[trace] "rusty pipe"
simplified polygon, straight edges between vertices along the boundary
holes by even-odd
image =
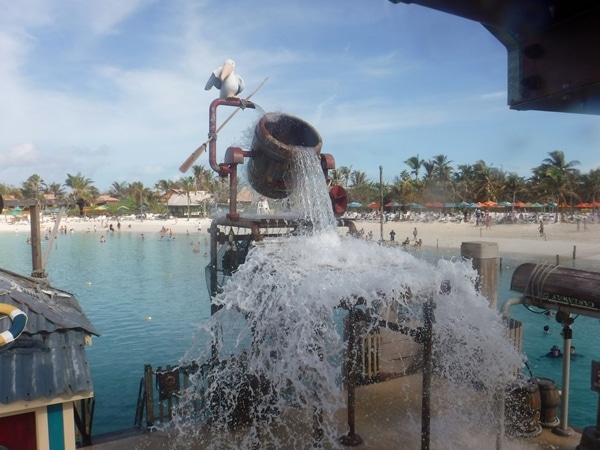
[[[227,176],[230,172],[228,165],[222,165],[217,163],[216,151],[217,127],[217,107],[223,105],[237,107],[241,109],[247,108],[251,108],[255,109],[255,105],[250,101],[237,98],[218,98],[212,101],[209,108],[209,163],[211,168],[221,176]]]

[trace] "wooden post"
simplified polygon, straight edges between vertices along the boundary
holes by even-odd
[[[496,308],[497,302],[498,280],[498,244],[491,242],[463,242],[461,245],[461,257],[473,260],[473,266],[479,275],[479,284],[478,288],[482,295],[487,298],[491,307]]]
[[[431,382],[433,370],[433,334],[432,330],[434,318],[433,313],[434,307],[433,298],[429,298],[424,306],[424,318],[423,331],[424,335],[423,346],[423,365],[422,386],[421,443],[421,450],[429,450],[430,446],[431,418]]]
[[[30,206],[30,218],[31,238],[32,260],[32,265],[33,267],[31,276],[35,278],[45,278],[46,276],[43,266],[42,259],[40,224],[40,219],[39,217],[41,209],[39,203],[36,203]]]
[[[149,428],[154,425],[154,409],[153,386],[153,373],[151,365],[145,365],[144,374],[146,397],[146,426]]]
[[[340,443],[345,446],[357,446],[363,443],[362,438],[356,433],[355,426],[355,392],[358,374],[358,353],[356,347],[356,328],[360,317],[356,312],[355,308],[350,308],[348,316],[344,319],[344,336],[347,343],[346,359],[344,362],[344,369],[346,378],[347,390],[347,415],[348,433],[339,438]]]

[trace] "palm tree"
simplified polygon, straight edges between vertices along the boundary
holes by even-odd
[[[200,191],[200,190],[213,193],[218,185],[215,182],[215,174],[211,169],[207,169],[202,165],[193,165],[192,168],[194,175],[195,182],[196,186],[196,191]]]
[[[344,187],[345,188],[349,186],[351,174],[352,172],[351,167],[343,166],[336,170],[338,174],[340,181],[340,186]]]
[[[54,195],[56,199],[63,199],[65,196],[65,192],[62,184],[54,182],[48,185],[45,191],[47,193],[52,194]]]
[[[171,180],[162,179],[155,183],[154,188],[158,191],[161,196],[165,195],[168,191],[174,188],[176,184],[177,183]]]
[[[128,186],[128,182],[122,182],[114,181],[108,191],[109,195],[118,199],[121,199],[127,195]]]
[[[600,198],[600,168],[596,168],[598,169],[593,169],[587,174],[582,177],[582,186],[586,193],[590,196],[587,200],[592,202],[596,202],[596,199]]]
[[[153,199],[154,194],[150,188],[145,187],[143,183],[139,181],[131,183],[127,186],[127,196],[132,199],[136,206],[136,207],[141,209],[143,205],[147,203],[151,203]]]
[[[83,207],[99,194],[99,192],[93,185],[93,180],[85,177],[79,172],[75,175],[67,174],[67,178],[64,184],[71,189],[71,195],[75,200],[80,210],[80,214],[83,214]]]
[[[560,209],[562,214],[562,204],[567,203],[567,197],[569,197],[572,205],[572,200],[579,197],[575,190],[576,184],[576,180],[579,176],[579,172],[574,166],[579,165],[579,161],[575,161],[566,162],[564,151],[556,150],[548,153],[549,157],[544,159],[541,165],[533,169],[534,177],[538,179],[541,186],[546,189],[547,194],[559,205],[555,218],[555,222],[558,221],[558,213]]]
[[[452,181],[452,174],[454,170],[450,164],[453,161],[449,161],[446,155],[440,154],[433,157],[430,161],[433,165],[434,183],[437,198],[448,200],[453,197],[452,192],[453,188]]]
[[[191,213],[190,209],[191,205],[191,198],[190,193],[196,191],[196,184],[197,178],[193,176],[184,177],[180,178],[179,183],[182,189],[186,192],[187,200],[187,219],[189,222]]]
[[[514,210],[514,204],[516,200],[517,195],[522,193],[526,191],[526,183],[524,178],[519,176],[515,173],[509,173],[506,177],[504,185],[504,192],[510,196],[513,207],[512,209]]]
[[[39,199],[43,191],[47,188],[47,184],[44,181],[41,176],[37,174],[32,174],[26,181],[22,183],[22,187],[21,190],[25,198],[32,198]]]
[[[472,202],[474,199],[474,188],[476,180],[476,174],[473,166],[468,164],[458,165],[457,169],[453,174],[453,184],[455,188],[455,192],[459,199],[463,201]]]
[[[411,171],[411,174],[413,174],[415,180],[418,180],[419,172],[424,162],[421,158],[420,160],[418,153],[416,156],[411,157],[405,161],[403,162],[406,164],[410,167]]]

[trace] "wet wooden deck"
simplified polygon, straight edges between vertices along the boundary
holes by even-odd
[[[417,450],[421,449],[420,434],[420,411],[421,374],[415,374],[357,388],[356,433],[362,437],[364,443],[354,448],[365,449],[394,449]],[[434,410],[432,420],[432,438],[430,442],[431,450],[467,449],[540,450],[559,450],[576,449],[580,442],[581,435],[575,431],[571,436],[565,437],[554,434],[551,430],[543,429],[542,434],[532,438],[517,438],[505,437],[498,447],[496,432],[469,428],[468,417],[464,422],[447,419],[457,419],[437,415]],[[176,448],[203,449],[207,447],[207,436],[199,437],[196,444],[187,442],[184,446],[178,445],[173,437],[164,432],[113,435],[114,439],[95,443],[86,449],[95,450],[136,450],[142,448],[148,450],[163,450]],[[338,415],[340,435],[346,431],[346,410],[340,410]],[[243,429],[238,432],[232,431],[228,439],[232,444],[231,448],[236,448],[234,443],[239,440]],[[306,433],[307,448],[312,448],[311,429],[302,430],[295,426],[299,433]],[[443,381],[437,380],[435,389],[448,389],[440,385]],[[461,402],[468,401],[468,398],[456,399]]]

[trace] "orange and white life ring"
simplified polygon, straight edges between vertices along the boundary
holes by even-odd
[[[11,305],[0,303],[0,314],[5,314],[10,318],[12,323],[10,329],[0,333],[0,346],[10,343],[19,337],[26,327],[27,321],[27,315],[19,309]]]

